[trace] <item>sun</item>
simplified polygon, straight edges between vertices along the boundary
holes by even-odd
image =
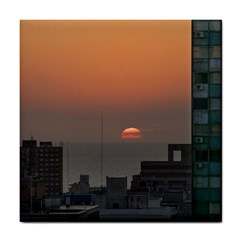
[[[121,139],[125,140],[127,139],[131,140],[135,140],[142,139],[142,135],[140,130],[138,128],[134,128],[132,127],[130,128],[126,128],[126,129],[122,131],[121,135]]]

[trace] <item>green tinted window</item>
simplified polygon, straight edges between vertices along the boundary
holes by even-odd
[[[210,114],[210,123],[216,124],[220,124],[221,122],[221,111],[216,111],[218,110],[214,111],[211,111]]]
[[[219,189],[210,189],[210,200],[213,201],[220,201],[221,199],[221,190]]]
[[[221,45],[221,32],[210,32],[210,45]]]
[[[221,151],[219,150],[211,150],[210,153],[210,161],[216,162],[220,162],[221,160]]]
[[[196,161],[208,161],[208,151],[206,150],[198,151],[197,149],[196,154]]]
[[[205,189],[195,189],[194,194],[194,200],[203,201],[208,201],[209,199],[209,189],[207,188]]]
[[[203,97],[203,99],[199,99],[195,98],[194,100],[193,98],[193,105],[194,109],[208,109],[208,99],[204,99]]]
[[[195,203],[194,208],[193,210],[195,214],[209,214],[209,208],[208,204],[204,203],[206,204],[196,204]]]

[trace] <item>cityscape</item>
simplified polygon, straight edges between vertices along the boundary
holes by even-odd
[[[70,185],[68,192],[63,193],[63,146],[53,146],[51,142],[40,142],[38,145],[37,140],[23,140],[21,150],[21,208],[23,221],[85,221],[155,221],[163,220],[167,221],[171,220],[188,219],[191,215],[191,144],[168,144],[168,161],[147,161],[141,162],[141,172],[137,175],[132,176],[131,187],[127,189],[127,177],[106,177],[106,186],[90,186],[89,181],[89,175],[80,175],[79,181]]]
[[[222,132],[222,25],[220,20],[158,21],[21,21],[21,125],[20,168],[20,222],[222,222],[222,161],[221,156]]]

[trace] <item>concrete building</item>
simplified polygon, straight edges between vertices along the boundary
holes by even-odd
[[[108,209],[117,208],[123,209],[127,208],[127,177],[108,177],[107,175],[106,179],[107,187],[106,197],[107,201],[107,207]]]
[[[134,188],[136,189],[129,190],[127,193],[127,208],[136,209],[144,209],[148,208],[149,200],[149,192],[148,188]]]
[[[80,175],[80,181],[77,183],[75,183],[71,184],[69,191],[69,193],[80,194],[85,194],[89,193],[90,189],[89,179],[89,175]]]
[[[190,199],[191,197],[191,184],[192,180],[191,169],[191,144],[168,144],[168,161],[145,161],[141,162],[140,184],[146,184],[146,187],[149,187],[150,192],[157,192],[162,193],[168,190],[180,190],[188,192]]]
[[[32,206],[34,198],[35,199],[40,199],[45,196],[53,196],[60,195],[63,190],[63,146],[53,146],[51,142],[41,142],[38,146],[36,140],[23,140],[22,145],[20,149],[20,175],[21,187],[20,191],[21,199],[21,204],[26,203],[27,206],[30,200]]]
[[[151,203],[151,200],[156,199],[154,200],[160,201],[158,205],[167,207],[168,206],[179,210],[179,213],[184,217],[190,217],[191,213],[192,185],[192,167],[191,148],[191,144],[168,144],[168,161],[145,161],[141,162],[141,170],[140,175],[134,175],[133,180],[131,184],[131,189],[132,191],[139,188],[144,188],[144,187],[149,189],[149,197],[148,202]],[[148,205],[148,207],[152,204]]]
[[[219,20],[194,20],[192,23],[192,140],[193,146],[192,150],[193,156],[193,217],[199,220],[221,220],[221,201],[222,197],[221,188],[222,184],[221,175],[222,161],[221,157],[222,137],[222,52],[222,22]]]

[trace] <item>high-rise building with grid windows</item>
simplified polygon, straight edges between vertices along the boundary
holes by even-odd
[[[222,180],[221,176],[222,166],[222,154],[221,150],[222,146],[222,61],[222,22],[219,20],[193,20],[192,23],[192,135],[193,177],[193,218],[200,220],[221,221],[222,211]]]
[[[43,196],[55,196],[61,194],[63,190],[63,146],[53,146],[51,142],[40,142],[39,147],[36,140],[23,140],[22,145],[20,149],[20,161],[21,179],[22,183],[33,182],[33,185],[41,185],[41,191]]]

